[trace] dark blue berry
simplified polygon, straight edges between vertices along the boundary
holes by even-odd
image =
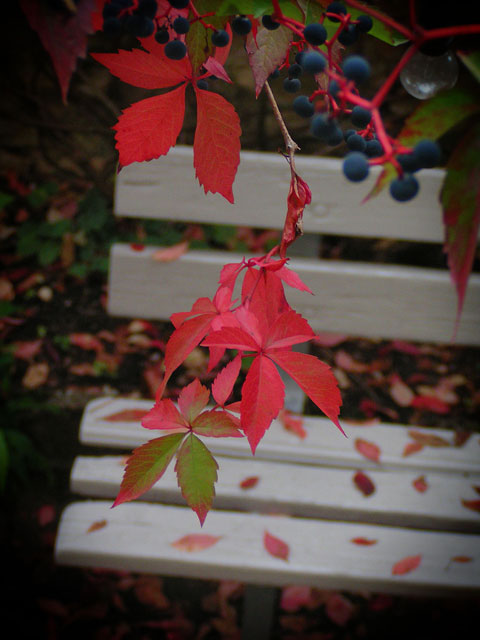
[[[362,129],[366,127],[370,123],[372,116],[371,111],[363,107],[357,105],[352,109],[351,118],[352,124],[357,127]]]
[[[189,31],[190,27],[190,25],[189,21],[185,18],[181,16],[179,16],[174,20],[173,24],[173,28],[177,34],[185,34]]]
[[[145,16],[151,19],[155,18],[158,8],[156,0],[140,0],[136,11],[140,14]]]
[[[408,173],[413,173],[417,171],[421,168],[419,162],[413,152],[408,154],[401,154],[397,156],[397,160],[404,171]]]
[[[340,2],[335,1],[329,4],[326,10],[328,14],[329,13],[340,15],[346,15],[347,11],[346,7]],[[335,17],[328,17],[329,20],[333,22],[340,22],[340,19]]]
[[[264,15],[262,18],[262,23],[264,27],[268,30],[275,30],[280,27],[280,23],[273,20],[271,15]]]
[[[358,37],[358,31],[355,25],[352,24],[345,27],[338,37],[338,41],[344,46],[348,46],[352,44],[357,41]]]
[[[383,148],[380,142],[375,139],[371,139],[366,142],[366,148],[365,152],[368,157],[377,157],[383,155]]]
[[[110,35],[117,35],[121,32],[122,24],[120,20],[116,17],[111,16],[104,19],[103,26],[103,30],[105,34]]]
[[[218,30],[213,33],[211,38],[212,44],[218,47],[223,47],[227,45],[230,41],[230,37],[228,33],[224,30]]]
[[[415,197],[419,189],[419,184],[416,178],[410,174],[404,174],[403,178],[395,178],[390,184],[390,193],[393,198],[398,201],[403,202],[410,200]]]
[[[336,99],[340,88],[336,80],[331,80],[329,86],[328,91],[331,96]]]
[[[199,79],[196,84],[199,89],[207,90],[208,88],[208,84],[207,80],[203,79]]]
[[[357,19],[357,27],[360,32],[365,33],[369,32],[372,29],[373,25],[373,21],[371,17],[367,15],[360,15]]]
[[[346,141],[348,148],[353,151],[358,151],[363,152],[366,150],[367,144],[363,137],[355,133],[355,134],[349,136]]]
[[[304,36],[306,41],[310,44],[317,46],[324,44],[327,38],[327,31],[323,24],[317,23],[311,23],[305,27],[304,32]]]
[[[348,154],[345,158],[343,164],[343,172],[347,179],[354,182],[359,182],[365,179],[368,175],[369,171],[369,167],[367,159],[363,153],[354,151]]]
[[[295,112],[302,117],[308,118],[314,115],[314,107],[313,103],[309,100],[307,96],[301,95],[295,98],[293,102],[293,108]]]
[[[371,68],[367,60],[361,56],[355,55],[347,57],[344,61],[342,67],[345,77],[359,84],[363,83],[370,75]]]
[[[431,140],[422,140],[416,144],[413,153],[420,167],[430,168],[439,164],[441,159],[441,152],[438,144]]]
[[[248,17],[244,16],[238,16],[231,22],[232,30],[239,35],[247,35],[251,31],[252,27],[251,21]]]
[[[330,132],[326,138],[327,144],[331,146],[335,146],[343,142],[343,132],[339,126],[335,125]]]
[[[301,65],[302,65],[302,63],[303,59],[307,52],[305,51],[300,51],[296,54],[295,58],[295,62]]]
[[[183,9],[187,7],[189,3],[189,0],[168,0],[170,4],[173,8],[179,9]]]
[[[134,14],[129,16],[126,24],[127,29],[132,35],[136,37],[141,38],[147,37],[153,34],[155,30],[155,26],[154,21],[144,15]]]
[[[269,79],[273,80],[279,77],[280,73],[279,69],[277,68],[270,74]]]
[[[349,129],[344,132],[344,139],[345,141],[352,135],[356,134],[356,130],[352,129]]]
[[[181,40],[174,39],[166,44],[164,51],[167,58],[175,60],[179,60],[184,58],[187,52],[186,46]]]
[[[319,114],[313,118],[311,124],[311,131],[314,136],[328,143],[329,138],[335,137],[338,128],[339,128],[335,120],[327,118],[324,114]],[[343,140],[343,133],[342,138]]]
[[[155,36],[155,40],[160,44],[165,44],[169,41],[170,37],[167,29],[165,28],[161,28],[156,32]]]
[[[102,15],[104,19],[106,19],[112,17],[117,17],[120,12],[122,8],[121,6],[117,4],[112,2],[111,4],[106,4],[103,9],[102,11]]]
[[[283,83],[284,90],[290,93],[294,93],[298,92],[301,88],[301,81],[297,78],[285,78],[284,82]]]
[[[326,65],[326,61],[324,57],[319,53],[312,51],[306,53],[302,60],[302,66],[307,73],[316,74],[324,71]]]
[[[302,75],[303,71],[303,69],[300,64],[294,63],[288,68],[288,76],[291,78],[298,78]]]

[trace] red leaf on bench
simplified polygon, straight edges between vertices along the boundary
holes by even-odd
[[[420,554],[415,556],[409,556],[404,558],[393,565],[392,570],[392,575],[403,575],[412,571],[418,568],[421,563],[422,557]]]
[[[480,500],[466,500],[462,499],[462,504],[467,508],[480,513]]]
[[[424,475],[422,475],[415,479],[412,483],[413,486],[418,492],[423,493],[427,490],[429,485],[427,483]]]
[[[451,446],[451,443],[441,437],[437,435],[418,431],[414,430],[409,430],[408,435],[416,442],[424,446],[437,447],[446,447]]]
[[[176,245],[171,246],[162,248],[155,251],[152,255],[153,260],[160,262],[170,262],[174,261],[178,259],[188,251],[189,245],[190,244],[186,241],[175,244]]]
[[[259,480],[259,476],[251,476],[246,478],[240,482],[240,488],[246,490],[254,487],[258,485]]]
[[[92,523],[87,530],[87,533],[90,533],[99,530],[103,528],[107,525],[107,521],[108,520],[105,519],[98,521]]]
[[[473,561],[473,558],[469,556],[459,555],[461,556],[455,556],[450,559],[451,562],[462,563],[468,563]]]
[[[170,544],[172,546],[185,552],[194,552],[208,548],[216,544],[220,540],[222,536],[215,536],[207,534],[188,534]]]
[[[353,477],[353,481],[356,487],[366,496],[372,495],[375,491],[375,485],[371,479],[363,471],[357,471]]]
[[[303,420],[300,416],[296,416],[286,409],[281,409],[278,416],[278,419],[286,430],[297,435],[301,439],[306,439],[307,433],[303,427]]]
[[[134,408],[130,409],[126,409],[108,416],[105,416],[101,419],[110,422],[140,422],[145,416],[148,412],[147,410],[138,408]]]
[[[378,540],[374,539],[370,539],[362,537],[359,537],[349,540],[353,543],[362,546],[371,546],[375,544],[377,544]]]
[[[377,445],[373,443],[360,438],[357,438],[354,443],[355,449],[362,455],[368,459],[378,463],[380,459],[381,450]]]
[[[267,531],[265,531],[263,540],[264,546],[268,553],[273,556],[279,558],[283,560],[288,561],[290,550],[289,545],[282,540],[274,536]]]
[[[420,451],[424,448],[424,444],[414,441],[416,442],[410,442],[406,444],[402,453],[402,457],[406,457]]]

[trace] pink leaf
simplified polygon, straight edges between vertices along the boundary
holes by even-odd
[[[126,409],[116,413],[103,417],[102,420],[113,422],[139,422],[146,416],[148,412],[144,409],[136,408]]]
[[[153,260],[160,262],[172,262],[179,259],[183,255],[187,252],[189,247],[189,242],[185,241],[172,246],[159,249],[155,251],[152,255]]]
[[[205,192],[220,193],[230,202],[234,202],[232,188],[240,158],[240,139],[241,130],[238,116],[232,105],[219,95],[194,86],[197,102],[197,125],[194,140],[194,165],[197,177]]]
[[[263,540],[264,546],[268,553],[273,556],[279,558],[283,560],[288,561],[290,550],[289,545],[282,540],[274,536],[267,531],[265,531]]]
[[[240,488],[245,490],[253,488],[257,485],[259,481],[259,477],[257,476],[249,476],[240,482]]]
[[[119,161],[121,166],[125,166],[134,162],[140,162],[153,159],[167,154],[170,148],[175,145],[183,123],[185,107],[185,83],[177,88],[164,94],[144,99],[125,109],[114,127],[116,131],[115,138],[117,142],[116,147],[119,153]]]
[[[242,388],[241,419],[241,425],[247,437],[253,454],[255,453],[256,447],[273,420],[278,414],[283,405],[284,399],[284,384],[275,366],[268,357],[259,354],[251,365]]]
[[[233,83],[225,70],[224,66],[214,57],[210,56],[203,64],[203,66],[209,74],[223,80],[228,83]]]
[[[392,575],[403,575],[412,571],[418,568],[421,563],[422,557],[420,554],[415,556],[410,556],[406,557],[394,564],[392,568]]]
[[[414,442],[410,442],[406,444],[402,453],[402,457],[406,457],[420,451],[425,447],[422,443],[416,441]]]
[[[213,397],[219,406],[224,406],[231,394],[236,380],[240,372],[241,364],[241,356],[238,355],[222,369],[216,377],[211,388]]]
[[[304,585],[293,585],[282,588],[280,606],[283,611],[291,612],[295,612],[304,607],[308,607],[312,606],[313,599],[312,594],[312,588]]]
[[[177,540],[171,543],[172,546],[182,551],[193,552],[206,549],[216,544],[220,540],[222,536],[215,536],[207,534],[202,534],[197,533],[193,534],[188,534]]]
[[[353,481],[358,490],[366,496],[372,495],[375,491],[375,486],[371,478],[361,471],[357,471],[353,477]]]
[[[85,350],[99,351],[103,350],[103,345],[101,341],[91,334],[85,333],[73,333],[69,335],[69,339],[71,344]]]
[[[43,342],[40,338],[36,340],[22,341],[18,341],[14,343],[13,347],[14,347],[13,355],[17,358],[26,360],[30,360],[36,356],[40,351],[42,347]]]
[[[333,593],[328,599],[325,608],[325,612],[328,618],[334,623],[339,626],[344,626],[348,623],[352,616],[354,611],[354,606],[352,602],[339,593]]]
[[[418,492],[423,493],[428,489],[428,485],[426,481],[425,476],[421,476],[417,477],[412,483],[413,486]]]
[[[378,463],[380,460],[381,451],[379,447],[375,444],[360,438],[356,438],[354,445],[356,450],[362,455],[368,459]]]

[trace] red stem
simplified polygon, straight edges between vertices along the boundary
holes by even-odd
[[[397,31],[406,37],[410,41],[415,40],[415,33],[409,29],[388,16],[376,10],[371,8],[356,0],[346,0],[346,4],[362,11],[361,12],[377,19],[386,25]]]
[[[378,108],[381,104],[402,70],[417,51],[418,45],[415,43],[407,50],[390,74],[385,82],[371,101],[372,107]]]

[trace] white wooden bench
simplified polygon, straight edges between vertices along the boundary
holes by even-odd
[[[259,445],[254,459],[244,439],[209,439],[220,466],[214,506],[201,530],[196,515],[185,507],[171,469],[142,500],[110,508],[122,478],[125,455],[150,437],[137,421],[108,419],[128,409],[149,410],[153,401],[121,398],[97,398],[86,407],[80,430],[81,443],[123,450],[119,456],[78,456],[71,474],[71,490],[87,499],[72,504],[64,511],[55,545],[58,563],[211,579],[236,579],[252,585],[278,586],[297,583],[327,588],[419,595],[468,595],[480,592],[480,514],[464,504],[477,499],[480,482],[480,436],[475,434],[460,446],[427,446],[413,455],[403,456],[405,446],[421,433],[438,436],[437,444],[453,442],[453,432],[388,424],[361,427],[344,424],[348,440],[326,419],[305,416],[306,438],[302,440],[275,422]],[[287,291],[290,303],[317,329],[364,336],[449,343],[455,323],[456,299],[447,270],[302,258],[292,258],[291,265],[316,295]],[[282,156],[243,152],[234,191],[237,204],[231,206],[219,196],[204,196],[194,178],[191,148],[177,147],[164,159],[123,168],[116,183],[115,214],[122,216],[280,228],[283,224],[289,169]],[[346,183],[337,160],[297,157],[297,171],[312,187],[313,203],[304,213],[306,234],[318,233],[442,243],[441,210],[437,200],[443,171],[424,170],[420,195],[408,205],[396,203],[384,194],[363,206],[358,205],[368,188]],[[224,252],[191,250],[172,264],[152,260],[153,249],[138,251],[120,243],[112,247],[108,310],[115,315],[149,319],[166,319],[174,312],[188,310],[195,298],[214,294],[221,266],[237,258]],[[457,344],[479,345],[480,276],[472,275],[456,340]],[[267,637],[270,620],[267,610],[257,616],[258,590],[247,596],[246,637]],[[201,533],[220,537],[212,547],[188,552],[171,544],[188,534]],[[287,561],[268,554],[262,544],[265,530],[286,542],[291,550]],[[374,462],[357,453],[356,439],[371,441],[381,448],[380,462]],[[353,477],[361,469],[375,484],[375,491],[366,497],[357,487]],[[396,575],[392,567],[403,558],[421,556],[417,569]],[[423,475],[429,490],[419,493],[411,484]],[[289,407],[299,410],[299,395],[290,389]],[[247,490],[240,486],[247,477],[258,477],[259,483]],[[368,546],[353,541],[376,541]]]

